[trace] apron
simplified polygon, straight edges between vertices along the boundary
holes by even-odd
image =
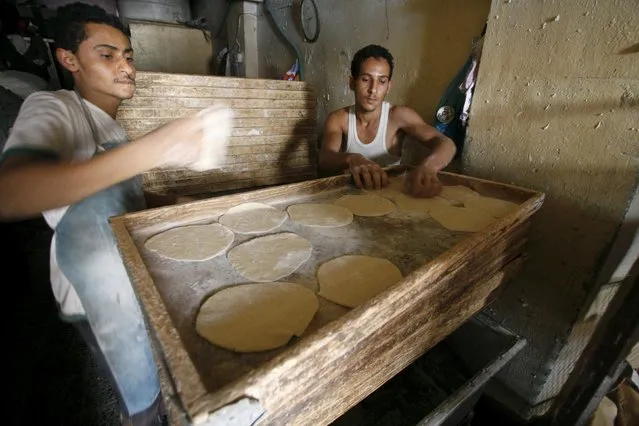
[[[70,206],[55,229],[56,247],[56,256],[59,267],[77,293],[84,309],[89,323],[110,370],[127,411],[131,415],[144,411],[154,402],[160,392],[156,369],[140,307],[119,253],[108,219],[113,216],[144,209],[145,204],[140,177],[135,177],[105,189]],[[98,132],[94,120],[80,95],[76,92],[96,145],[96,155],[116,147],[118,143],[99,144]]]

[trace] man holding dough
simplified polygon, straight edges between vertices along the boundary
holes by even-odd
[[[52,288],[62,316],[74,322],[102,363],[106,364],[120,400],[125,424],[142,425],[159,424],[158,413],[161,401],[158,377],[140,308],[116,246],[108,221],[108,217],[146,208],[145,199],[138,174],[156,167],[188,167],[199,161],[200,153],[210,141],[204,137],[212,121],[206,112],[174,121],[128,144],[125,132],[115,119],[120,102],[134,95],[136,73],[128,30],[118,19],[97,6],[75,3],[57,9],[56,60],[73,75],[74,91],[37,92],[25,99],[0,159],[0,220],[12,220],[26,218],[41,214],[54,232],[50,254],[50,273]]]
[[[442,186],[436,174],[449,164],[455,155],[456,149],[454,142],[429,125],[412,109],[406,106],[392,105],[383,100],[391,87],[394,61],[389,51],[383,47],[369,44],[354,55],[351,65],[350,88],[354,93],[356,102],[353,106],[341,108],[329,114],[326,120],[319,161],[320,170],[327,173],[338,173],[344,170],[349,171],[358,187],[368,189],[380,189],[387,184],[387,176],[382,167],[399,164],[403,134],[408,134],[431,149],[431,154],[413,170],[406,182],[408,192],[419,197],[430,197],[439,194]]]

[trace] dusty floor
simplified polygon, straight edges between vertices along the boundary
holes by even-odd
[[[49,245],[51,232],[40,218],[15,224],[0,223],[0,240],[5,249],[9,248],[9,255],[2,258],[3,286],[12,295],[4,300],[7,306],[8,344],[4,345],[8,353],[9,397],[8,406],[2,423],[8,425],[24,425],[36,423],[65,426],[109,426],[118,424],[118,406],[112,390],[104,377],[100,374],[87,348],[74,327],[59,320],[49,283],[48,270]],[[499,424],[505,426],[513,423],[498,417],[496,412],[487,404],[483,403],[476,407],[472,426]]]

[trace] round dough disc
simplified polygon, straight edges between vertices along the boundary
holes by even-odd
[[[227,257],[232,266],[246,279],[256,282],[266,282],[278,280],[291,274],[310,258],[312,251],[312,246],[309,241],[293,233],[280,233],[256,238],[240,244],[229,251]]]
[[[153,236],[147,240],[144,244],[146,248],[155,252],[164,257],[175,260],[196,261],[201,261],[211,259],[225,251],[232,243],[234,239],[234,233],[218,223],[203,225],[192,225],[179,227],[168,230]]]
[[[301,336],[308,326],[320,306],[314,292],[300,285],[286,282],[276,282],[274,283],[258,283],[243,284],[223,289],[210,296],[200,308],[196,318],[196,332],[208,341],[218,346],[238,352],[254,352],[275,349],[288,343],[293,336]]]
[[[481,195],[475,191],[465,186],[461,185],[455,185],[453,186],[443,186],[442,190],[439,196],[446,199],[463,203],[467,200],[474,198],[482,197]]]
[[[347,225],[351,223],[353,219],[353,215],[350,210],[344,207],[332,204],[314,203],[306,203],[289,206],[287,210],[289,217],[293,222],[312,227],[338,227]]]
[[[384,290],[401,281],[403,277],[398,268],[388,260],[380,258],[358,255],[345,255],[331,260],[323,264],[318,268],[317,277],[320,289],[319,295],[337,304],[351,308],[360,305]]]
[[[397,177],[390,180],[386,187],[378,190],[377,189],[369,190],[362,190],[368,195],[378,196],[389,199],[394,201],[397,197],[401,196],[404,192],[404,177]]]
[[[480,210],[475,210],[462,207],[439,205],[430,210],[430,216],[447,229],[455,231],[472,232],[476,232],[480,231],[492,223],[496,220],[493,216]]]
[[[392,202],[385,198],[371,195],[344,195],[334,202],[337,205],[342,206],[350,210],[354,215],[370,217],[385,215],[395,210],[395,206]]]
[[[286,213],[271,206],[261,203],[255,203],[251,202],[241,204],[231,208],[219,218],[219,222],[236,232],[243,234],[251,234],[268,232],[277,228],[288,218]]]
[[[487,213],[496,218],[500,218],[503,217],[517,209],[518,205],[508,201],[480,196],[482,197],[477,197],[464,201],[464,206],[469,209],[475,209]]]
[[[432,209],[439,205],[450,205],[450,203],[447,199],[439,197],[425,198],[419,198],[404,194],[402,194],[395,199],[396,204],[400,209],[408,211],[428,214]]]

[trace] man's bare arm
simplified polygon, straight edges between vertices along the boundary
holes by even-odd
[[[86,197],[115,184],[125,180],[153,167],[157,162],[157,155],[144,149],[145,143],[132,143],[97,156],[87,161],[75,163],[65,163],[42,160],[29,156],[8,157],[0,167],[0,219],[7,220],[33,216],[43,211],[75,203]]]
[[[414,195],[420,197],[431,197],[436,195],[440,192],[442,187],[441,183],[437,177],[437,173],[449,164],[455,155],[456,151],[456,147],[453,141],[428,124],[413,110],[407,107],[396,107],[393,113],[393,119],[397,122],[399,127],[418,141],[431,149],[430,155],[426,158],[412,171],[407,183],[409,186],[408,190]]]
[[[327,174],[341,173],[345,170],[349,168],[349,159],[352,155],[341,151],[343,133],[339,118],[339,110],[328,115],[324,128],[324,132],[320,150],[319,163],[320,172]]]
[[[201,138],[199,119],[185,118],[170,123],[135,141],[93,157],[89,160],[72,163],[38,159],[31,156],[8,157],[0,166],[0,220],[11,220],[35,216],[43,211],[76,203],[84,198],[150,169],[167,165],[187,163],[193,156],[198,154]]]
[[[399,126],[419,142],[431,149],[431,154],[427,157],[423,163],[424,167],[433,172],[438,172],[447,166],[452,160],[456,152],[456,146],[452,140],[425,122],[420,115],[410,108],[406,107],[397,107],[395,113],[398,119]]]

